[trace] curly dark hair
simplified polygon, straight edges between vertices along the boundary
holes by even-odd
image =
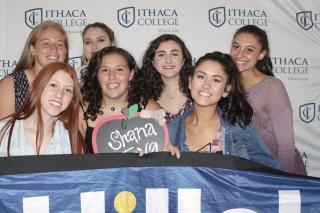
[[[265,50],[266,52],[265,56],[260,60],[258,60],[255,66],[258,70],[265,74],[270,76],[274,76],[273,72],[272,71],[273,67],[272,62],[270,57],[270,53],[268,37],[266,32],[262,29],[254,25],[247,25],[238,29],[235,33],[233,39],[238,35],[242,33],[248,33],[256,37],[258,41],[261,45],[262,46],[262,50]]]
[[[241,83],[240,74],[237,67],[234,63],[230,55],[219,52],[214,52],[212,53],[208,53],[198,59],[193,70],[192,69],[191,76],[193,77],[195,70],[199,65],[205,61],[210,61],[217,62],[222,65],[223,68],[228,77],[227,85],[231,86],[229,93],[227,97],[223,97],[219,100],[218,105],[224,113],[228,121],[233,125],[237,123],[242,127],[249,125],[252,119],[253,114],[253,110],[249,103],[247,102],[246,97],[246,93]],[[191,91],[189,90],[188,94],[191,98]]]
[[[99,51],[94,54],[90,60],[88,67],[81,77],[83,98],[83,103],[86,107],[84,115],[84,119],[87,120],[89,119],[94,121],[96,119],[98,114],[102,114],[104,113],[100,110],[103,96],[102,93],[102,89],[99,83],[98,78],[98,73],[103,57],[107,55],[114,55],[114,54],[122,56],[128,64],[128,68],[136,73],[138,69],[138,67],[134,58],[130,53],[125,50],[121,48],[115,47],[105,47]],[[140,99],[141,95],[135,95],[141,93],[138,91],[134,91],[131,86],[134,80],[134,79],[129,83],[128,98],[129,105],[136,103],[138,103],[141,109]]]
[[[192,67],[192,57],[184,42],[177,36],[173,34],[164,34],[151,41],[147,49],[144,54],[142,61],[142,66],[136,77],[137,77],[140,87],[144,87],[144,91],[143,96],[144,100],[150,100],[148,99],[158,100],[162,93],[164,88],[164,83],[161,76],[153,66],[153,60],[155,56],[156,51],[162,42],[170,41],[174,41],[181,47],[184,60],[184,63],[179,73],[179,82],[180,90],[183,94],[187,95],[188,91],[188,76],[191,71]]]

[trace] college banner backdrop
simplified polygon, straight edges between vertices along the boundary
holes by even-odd
[[[1,29],[0,38],[0,79],[11,73],[19,58],[25,41],[32,28],[41,22],[47,20],[52,20],[61,24],[67,30],[70,45],[69,58],[69,64],[75,68],[79,67],[81,62],[82,48],[81,32],[86,25],[98,21],[103,22],[114,30],[118,46],[126,49],[133,54],[137,61],[141,62],[142,56],[150,41],[154,39],[160,34],[173,33],[181,37],[185,42],[195,60],[207,52],[218,51],[229,52],[233,35],[236,29],[248,24],[254,24],[266,30],[270,41],[271,54],[275,75],[283,81],[289,94],[293,109],[295,136],[296,144],[303,159],[309,175],[320,177],[320,143],[318,143],[320,136],[320,73],[320,60],[319,56],[320,42],[320,0],[271,0],[267,1],[233,0],[226,1],[218,0],[206,0],[198,1],[195,6],[194,1],[174,0],[150,1],[146,0],[124,1],[107,0],[103,1],[95,0],[88,1],[84,0],[54,1],[32,0],[27,1],[11,0],[0,0],[0,25]]]
[[[113,154],[83,155],[63,155],[4,158],[0,159],[1,172],[0,177],[0,206],[1,212],[21,212],[25,213],[36,212],[74,212],[89,213],[116,212],[123,213],[137,212],[160,213],[173,212],[184,213],[189,212],[196,213],[205,212],[244,213],[273,212],[285,213],[318,212],[320,208],[320,179],[300,176],[293,176],[287,173],[282,173],[238,157],[208,154],[204,153],[182,153],[182,158],[178,160],[168,153],[152,153],[140,158],[137,154]]]

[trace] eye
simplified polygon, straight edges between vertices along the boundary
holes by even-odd
[[[254,49],[252,48],[248,48],[247,51],[250,52],[254,52]]]
[[[102,68],[101,67],[100,72],[108,72],[108,69],[106,68]]]
[[[121,72],[125,71],[125,69],[121,67],[117,68],[116,70]]]
[[[236,49],[240,46],[236,44],[232,44],[232,48],[235,49]]]
[[[48,42],[44,42],[40,45],[45,46],[49,46],[51,44]]]
[[[59,43],[58,42],[57,47],[61,48],[65,48],[65,44],[63,43]]]
[[[213,79],[213,82],[216,83],[220,83],[221,81],[221,79],[218,79],[217,78]]]
[[[197,77],[196,78],[200,79],[204,79],[204,76],[200,74],[195,76]]]
[[[64,90],[68,93],[73,94],[73,88],[67,88]]]
[[[57,88],[58,87],[56,83],[50,83],[49,86],[53,88]]]
[[[162,57],[166,55],[163,53],[159,53],[155,56],[160,57]]]
[[[83,43],[86,45],[92,44],[91,43],[91,41],[88,40]]]
[[[101,43],[105,42],[105,39],[98,39],[98,42]]]

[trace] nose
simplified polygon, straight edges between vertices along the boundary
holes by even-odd
[[[171,56],[170,55],[166,55],[165,57],[165,61],[166,63],[170,63],[171,61]]]
[[[63,97],[63,93],[64,93],[62,89],[57,89],[56,94],[56,95],[58,98],[62,98]]]
[[[51,44],[50,46],[50,50],[53,52],[57,52],[57,48],[56,44]]]
[[[96,42],[93,42],[92,49],[94,53],[98,48],[99,44],[98,46],[98,42],[94,41]]]
[[[236,55],[238,58],[242,57],[244,54],[244,50],[240,48],[239,48]]]
[[[109,80],[110,79],[114,79],[115,77],[115,72],[112,70],[111,69],[108,73]]]
[[[211,83],[210,79],[206,79],[208,78],[204,79],[203,86],[203,88],[208,89],[210,88],[211,84]]]

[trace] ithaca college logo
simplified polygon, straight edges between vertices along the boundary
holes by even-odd
[[[133,25],[135,21],[135,8],[133,7],[127,7],[125,8],[120,9],[117,11],[118,17],[118,21],[120,25],[127,28]]]
[[[302,11],[304,12],[300,12],[296,14],[296,19],[298,24],[301,28],[305,30],[309,30],[312,26],[313,28],[312,12],[310,11]]]
[[[213,26],[218,27],[222,26],[225,23],[226,19],[225,7],[216,7],[218,8],[214,8],[208,11],[209,17],[209,21]]]
[[[36,8],[34,9],[33,9],[25,11],[25,21],[26,25],[32,29],[37,25],[41,23],[43,19],[43,15],[42,8]]]
[[[310,103],[302,105],[299,108],[299,113],[300,119],[306,123],[309,123],[314,120],[315,116],[315,105],[316,107],[315,103]]]
[[[82,58],[81,56],[76,56],[78,57],[73,57],[68,59],[68,64],[74,69],[75,69],[81,66]]]

